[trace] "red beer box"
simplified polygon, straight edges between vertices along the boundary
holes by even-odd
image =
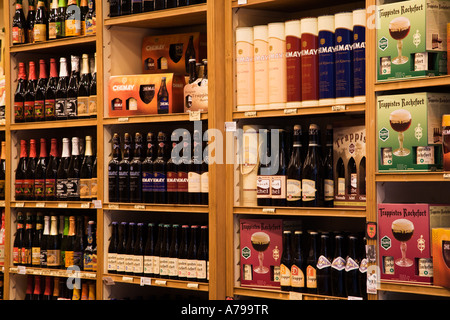
[[[240,219],[240,244],[241,286],[265,288],[280,288],[280,261],[282,253],[282,219]]]
[[[432,228],[432,251],[434,272],[433,275],[433,284],[437,286],[441,286],[445,287],[450,288],[450,228]]]
[[[176,34],[151,36],[144,38],[142,49],[142,67],[143,73],[164,73],[171,72],[182,75],[186,75],[189,73],[188,64],[190,57],[195,58],[197,62],[201,62],[207,55],[206,38],[205,34],[197,32],[192,33]]]
[[[430,213],[430,205],[426,204],[378,204],[379,244],[381,279],[389,281],[402,282],[432,283],[433,268],[431,254]]]
[[[178,76],[171,73],[167,74],[135,75],[112,76],[109,80],[108,92],[109,96],[109,117],[119,117],[139,115],[161,114],[174,113],[182,113],[184,108],[183,97],[183,89],[185,84],[185,80],[184,76]]]

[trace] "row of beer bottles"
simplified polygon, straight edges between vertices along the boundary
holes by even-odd
[[[209,278],[208,270],[209,266],[208,226],[190,225],[166,224],[123,222],[114,221],[111,226],[112,234],[108,250],[108,273],[115,273],[182,280],[207,282]]]
[[[365,194],[365,156],[359,164],[359,171],[353,157],[349,161],[346,169],[342,159],[338,159],[336,168],[334,167],[333,152],[333,129],[331,125],[326,126],[325,147],[321,147],[321,132],[319,126],[315,124],[310,124],[308,134],[309,140],[307,148],[304,147],[304,139],[301,125],[294,125],[292,134],[283,129],[261,129],[260,133],[267,137],[266,143],[260,143],[260,160],[256,185],[258,206],[321,207],[333,207],[335,194],[355,194],[359,183],[360,194]],[[273,150],[271,135],[272,131],[277,131],[279,137],[278,142],[279,150]],[[278,168],[276,173],[266,174],[271,167]],[[349,174],[346,177],[346,170]],[[271,154],[276,151],[275,155]]]
[[[336,234],[325,232],[320,233],[313,231],[308,231],[308,240],[305,239],[302,231],[294,231],[284,230],[283,235],[283,251],[280,263],[280,277],[281,291],[294,291],[315,294],[343,297],[349,296],[366,298],[367,259],[365,252],[365,239],[352,234],[347,236],[341,233]],[[307,242],[307,248],[305,251],[305,242]]]
[[[27,286],[24,300],[43,300],[47,301],[52,300],[96,300],[95,280],[81,280],[81,288],[79,283],[73,283],[64,278],[37,275],[31,276],[30,274],[27,278]]]
[[[148,132],[145,145],[142,133],[135,133],[134,140],[134,149],[132,135],[128,133],[124,134],[123,154],[121,148],[120,137],[118,133],[113,134],[113,154],[108,166],[109,188],[109,202],[155,203],[207,205],[208,201],[209,182],[208,163],[208,157],[202,155],[207,154],[207,146],[203,147],[201,134],[200,130],[195,130],[193,142],[191,144],[190,133],[186,131],[183,135],[183,146],[178,154],[176,151],[178,140],[172,133],[172,148],[170,150],[167,135],[163,132],[159,132],[157,138],[152,132]]]

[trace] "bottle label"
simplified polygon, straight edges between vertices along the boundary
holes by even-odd
[[[162,172],[154,172],[153,175],[153,191],[156,192],[166,192],[166,174]]]
[[[88,99],[88,113],[89,113],[91,117],[97,115],[97,96],[95,95],[90,95]]]
[[[36,100],[34,106],[34,110],[35,120],[38,121],[43,121],[45,117],[45,101],[43,100]]]
[[[257,198],[270,198],[271,196],[271,176],[258,176],[257,179]]]
[[[21,262],[21,253],[20,248],[16,247],[13,247],[13,264],[20,264]]]
[[[86,19],[85,26],[85,34],[87,35],[91,35],[96,33],[96,17],[94,16],[90,16],[90,17]]]
[[[35,179],[34,186],[34,194],[37,200],[38,199],[44,199],[45,197],[45,179]]]
[[[65,267],[68,268],[74,265],[74,251],[66,251],[65,254]]]
[[[146,274],[153,274],[153,256],[144,256],[144,268],[143,273]]]
[[[192,279],[197,277],[197,260],[189,259],[188,258],[186,267],[187,269],[186,276],[188,279]]]
[[[56,117],[61,118],[67,117],[66,103],[66,99],[64,98],[59,98],[56,100],[55,107],[55,111]]]
[[[201,179],[200,174],[199,174],[195,172],[189,172],[188,175],[188,192],[191,193],[200,193],[201,191]]]
[[[28,29],[27,31],[28,39],[28,43],[34,43],[34,33],[33,29]],[[32,6],[29,6],[29,10],[32,10],[31,7]]]
[[[173,171],[168,171],[167,174],[167,192],[176,192],[178,191],[177,186],[177,173]]]
[[[326,99],[335,98],[335,73],[334,46],[334,32],[327,30],[321,30],[318,35],[319,41],[319,99]]]
[[[24,104],[24,114],[25,120],[30,119],[34,119],[34,101],[25,101]]]
[[[283,286],[290,286],[291,282],[291,275],[290,268],[283,264],[281,264],[280,267],[280,285]]]
[[[153,192],[153,174],[149,172],[142,172],[142,191],[145,192]]]
[[[12,40],[13,44],[21,44],[25,43],[25,33],[24,29],[17,27],[13,27],[12,30]]]
[[[236,96],[237,102],[237,106],[252,106],[254,103],[254,70],[253,55],[254,49],[253,44],[248,42],[240,41],[236,43],[236,88],[237,92]]]
[[[127,273],[131,273],[134,272],[134,255],[126,254],[124,260],[124,264],[125,270],[123,270]]]
[[[297,89],[302,87],[301,85],[301,38],[290,35],[286,37],[286,61],[287,83],[287,102],[301,102],[301,90]]]
[[[174,277],[178,275],[178,259],[176,258],[168,258],[168,275]]]
[[[182,278],[186,278],[187,276],[187,260],[185,259],[179,259],[178,262],[178,277]]]
[[[116,258],[116,262],[117,272],[124,272],[125,270],[125,255],[123,254],[117,254]]]
[[[82,267],[83,262],[83,252],[79,251],[74,251],[73,254],[73,265]]]
[[[357,192],[357,174],[355,173],[351,173],[350,177],[351,191],[350,189],[351,193],[350,191],[351,194],[356,194]]]
[[[81,34],[81,23],[80,19],[81,15],[80,9],[76,4],[74,5],[69,5],[66,10],[68,12],[72,12],[72,14],[66,19],[65,24],[65,36],[69,37],[70,36],[80,36]]]
[[[291,270],[291,286],[297,288],[304,288],[305,284],[305,280],[303,271],[297,266],[296,265],[292,265]]]
[[[365,35],[366,31],[364,26],[354,25],[353,28],[353,78],[354,92],[354,96],[363,96],[366,94],[365,89],[365,41]]]
[[[42,42],[47,40],[47,25],[45,24],[35,24],[34,27],[33,32],[34,30],[34,41],[37,42]]]
[[[32,179],[24,179],[22,184],[23,194],[25,198],[26,199],[30,199],[34,194],[34,180]]]
[[[268,84],[268,40],[256,39],[254,41],[254,52],[255,50],[254,59],[255,99],[255,105],[267,105],[269,100],[268,95],[269,95]]]
[[[60,250],[56,250],[50,249],[51,250],[47,250],[47,266],[51,267],[60,266],[61,264],[61,254]]]
[[[178,176],[177,183],[178,192],[188,192],[189,190],[189,180],[188,173],[186,172],[178,172]]]
[[[331,263],[328,258],[324,257],[326,256],[321,255],[318,259],[317,264],[317,268],[319,269],[323,269],[329,267],[331,267]]]
[[[345,269],[346,262],[345,261],[342,257],[336,257],[333,261],[331,267],[339,271],[341,271]]]
[[[168,266],[168,257],[160,257],[159,266],[160,273],[159,271],[159,273],[162,277],[167,276],[169,275]]]
[[[302,179],[302,200],[305,201],[314,201],[316,197],[316,188],[315,181],[307,179]]]
[[[74,178],[68,178],[67,181],[67,197],[70,198],[78,198],[80,195],[80,179]]]
[[[345,271],[348,272],[352,271],[353,270],[359,270],[359,265],[353,258],[349,257],[348,256],[345,266]]]
[[[16,180],[15,183],[15,198],[16,200],[21,198],[23,195],[23,180]]]
[[[61,38],[65,36],[65,24],[63,22],[59,21],[57,21],[56,24],[56,36],[57,38]]]
[[[134,268],[133,266],[134,273],[142,274],[144,271],[144,257],[140,255],[134,255],[134,260],[133,258],[134,264]]]
[[[353,97],[353,87],[352,52],[352,30],[347,29],[343,28],[336,28],[335,33],[335,50],[336,90],[336,98],[343,97]]]
[[[301,60],[302,68],[302,101],[318,100],[319,96],[318,79],[318,36],[313,34],[307,33],[302,33],[302,56]]]
[[[317,288],[317,272],[315,268],[313,266],[309,265],[308,264],[306,271],[307,275],[306,276],[306,280],[307,288]]]
[[[345,178],[338,178],[338,195],[341,196],[345,196]]]
[[[88,105],[89,101],[87,100],[90,98],[86,97],[78,97],[77,102],[77,106],[78,110],[77,112],[79,117],[84,117],[89,116],[89,112]]]
[[[78,113],[78,107],[77,98],[67,98],[66,103],[66,108],[67,116],[70,117],[77,117]]]
[[[55,22],[49,22],[49,40],[56,39],[57,35],[57,23]]]
[[[85,253],[83,258],[83,262],[84,270],[87,271],[96,271],[97,267],[97,255],[95,254],[87,254]]]
[[[169,111],[169,102],[168,97],[163,97],[159,99],[158,104],[158,113],[168,113]]]
[[[50,100],[45,100],[45,117],[48,118],[52,118],[56,117],[55,110],[55,100],[53,99],[48,99]]]
[[[117,254],[115,253],[108,253],[107,258],[107,262],[108,264],[107,268],[108,272],[112,271],[116,271],[117,269],[117,263],[116,265],[117,259]]]
[[[80,198],[81,200],[86,199],[90,199],[91,197],[91,192],[90,194],[91,186],[91,179],[80,179],[79,185],[80,193]]]
[[[287,186],[286,197],[287,201],[297,201],[301,200],[302,193],[301,185],[301,181],[299,180],[291,179],[287,179]]]
[[[47,250],[42,248],[40,250],[40,264],[42,267],[46,267],[47,265]]]
[[[209,172],[205,172],[201,174],[201,192],[204,193],[209,193]]]
[[[271,37],[268,41],[269,43],[269,88],[269,103],[286,103],[287,99],[286,78],[286,42],[284,37],[280,39],[280,38]]]
[[[14,102],[14,113],[15,121],[17,122],[24,121],[24,103],[22,102]]]
[[[161,274],[160,273],[160,257],[158,256],[153,256],[153,273],[157,275]]]
[[[91,180],[90,191],[91,197],[92,199],[96,199],[97,198],[98,188],[98,179],[96,178],[92,178]]]
[[[324,179],[324,200],[327,201],[332,201],[334,198],[334,181],[330,179]]]
[[[56,190],[57,188],[57,198],[60,199],[66,199],[67,197],[67,186],[68,180],[66,179],[57,179]]]
[[[197,260],[197,279],[206,279],[207,277],[207,264],[206,260]]]
[[[368,264],[368,260],[369,259],[365,258],[361,261],[359,269],[360,273],[365,273],[367,272]]]
[[[285,199],[286,197],[286,176],[272,176],[271,179],[271,198],[274,199]]]

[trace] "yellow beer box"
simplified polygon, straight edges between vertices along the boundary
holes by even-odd
[[[183,90],[185,82],[184,76],[178,76],[171,73],[167,74],[135,75],[114,76],[109,79],[109,117],[119,117],[139,115],[178,113],[182,113],[184,108],[183,99]]]

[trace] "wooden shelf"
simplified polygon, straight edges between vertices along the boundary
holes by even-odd
[[[105,126],[106,125],[115,125],[135,123],[151,123],[160,122],[158,123],[165,122],[176,122],[191,121],[190,114],[186,113],[176,113],[174,114],[166,114],[162,115],[160,114],[141,116],[120,117],[112,118],[104,118],[103,122]],[[200,115],[200,120],[204,120],[208,119],[208,113],[203,111]]]
[[[206,205],[189,205],[167,204],[158,204],[136,203],[103,203],[103,210],[132,211],[140,211],[163,212],[175,212],[198,213],[208,213],[210,208]]]
[[[33,275],[51,276],[56,277],[71,277],[83,279],[96,280],[97,275],[96,272],[92,272],[82,271],[76,272],[72,270],[62,269],[53,269],[33,267],[18,266],[14,266],[9,268],[9,272],[14,274]]]
[[[332,105],[328,105],[312,107],[289,108],[283,109],[262,110],[246,111],[237,111],[233,112],[233,118],[237,119],[262,118],[271,117],[300,116],[307,115],[315,115],[330,114],[330,115],[346,113],[361,113],[361,114],[365,112],[365,103],[351,103],[353,104],[339,105],[338,104]]]
[[[420,78],[414,78],[401,80],[380,82],[375,83],[375,90],[376,92],[396,90],[409,89],[416,89],[422,91],[429,87],[440,86],[450,86],[450,74],[445,76],[428,77]]]
[[[62,128],[79,127],[97,126],[97,119],[91,118],[93,119],[79,119],[69,120],[47,121],[37,122],[21,123],[11,124],[10,129],[13,131],[25,130],[48,129]]]
[[[323,8],[337,5],[336,1],[328,0],[324,0],[319,2],[312,0],[247,0],[245,4],[239,5],[237,0],[232,0],[232,7],[234,8],[247,7],[252,9],[256,9],[271,10],[282,12],[291,12],[294,10],[296,11]],[[359,2],[354,0],[343,0],[345,1],[339,2],[340,4]]]
[[[395,292],[400,293],[417,294],[428,295],[446,297],[450,297],[450,288],[446,288],[437,286],[419,284],[405,283],[391,282],[381,281],[379,290],[384,291]]]
[[[234,214],[243,214],[266,215],[277,216],[279,215],[296,216],[339,217],[366,218],[366,210],[363,208],[314,208],[302,207],[300,208],[286,207],[234,207]]]
[[[206,24],[207,4],[200,4],[198,5],[192,5],[180,8],[176,8],[131,15],[109,18],[104,20],[104,26],[110,26],[134,27],[143,28],[159,28],[176,27],[190,25]]]
[[[81,201],[10,201],[10,208],[38,208],[44,209],[42,208],[61,209],[96,209],[93,202]]]
[[[104,274],[103,279],[106,283],[111,285],[114,283],[125,283],[137,285],[145,285],[170,288],[191,290],[198,291],[203,291],[207,292],[209,289],[209,284],[204,282],[189,281],[175,280],[171,279],[159,278],[143,277],[130,275],[108,274]]]
[[[450,182],[450,172],[445,172],[440,171],[436,172],[399,172],[375,173],[375,181],[378,182],[430,182],[443,181]]]
[[[260,298],[282,300],[347,300],[347,298],[343,298],[339,297],[318,295],[313,294],[290,292],[272,289],[266,289],[239,287],[234,287],[234,295],[247,296],[247,297]]]
[[[31,52],[37,52],[35,51],[48,52],[53,53],[54,51],[60,49],[64,49],[67,53],[66,49],[70,49],[67,47],[74,47],[78,48],[80,45],[84,45],[88,44],[93,46],[95,49],[96,39],[96,35],[88,35],[90,36],[85,36],[66,38],[62,39],[50,40],[49,41],[30,44],[15,45],[10,47],[10,53]]]

